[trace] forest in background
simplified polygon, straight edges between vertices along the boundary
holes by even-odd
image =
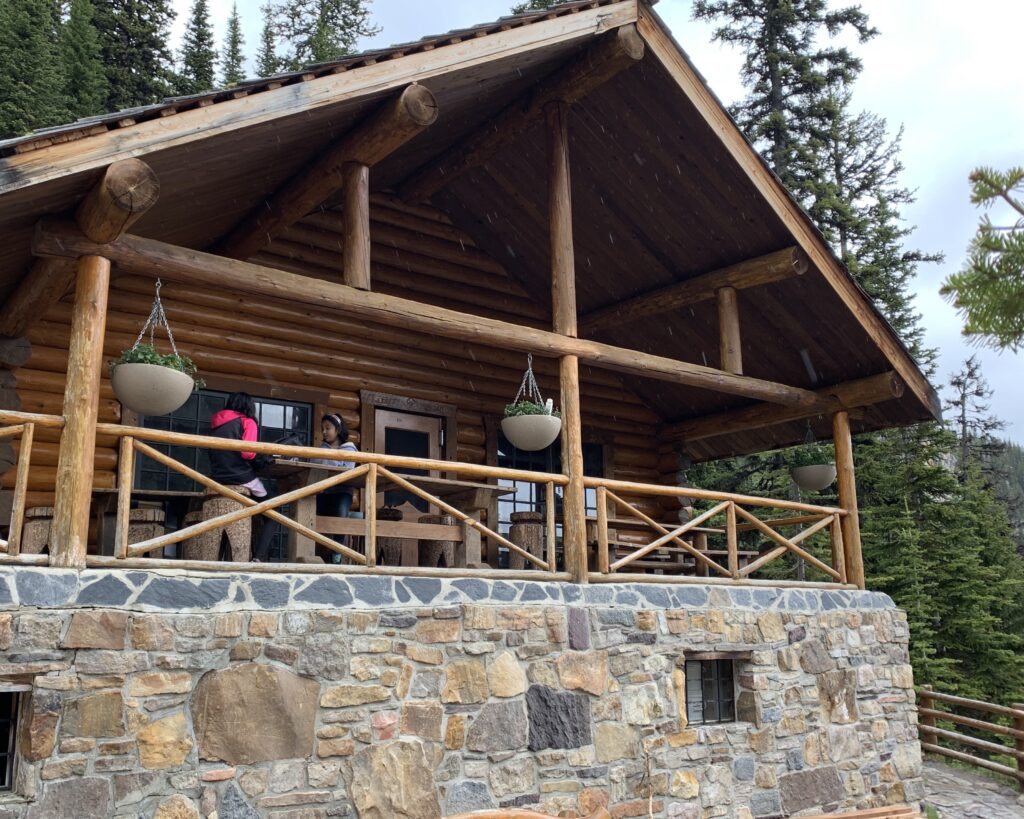
[[[977,360],[970,358],[942,389],[946,422],[857,436],[855,450],[868,586],[890,594],[910,617],[916,681],[962,695],[1002,702],[1024,701],[1024,448],[1001,439],[1001,425],[988,408],[989,389]],[[859,7],[831,7],[818,0],[696,0],[694,15],[717,25],[715,39],[742,50],[747,96],[730,109],[737,123],[806,210],[852,274],[875,301],[933,380],[937,351],[923,347],[921,318],[913,306],[910,285],[919,267],[939,258],[911,247],[911,229],[900,213],[914,198],[901,183],[900,131],[869,111],[855,110],[850,98],[862,64],[852,49],[833,45],[835,34],[851,31],[862,44],[878,34]],[[247,51],[236,6],[223,42],[215,43],[207,0],[193,1],[180,50],[171,49],[169,32],[174,13],[170,0],[0,0],[0,138],[18,136],[34,129],[241,82],[250,60],[260,77],[353,52],[360,38],[376,33],[366,0],[295,0],[263,6],[261,38]],[[782,498],[793,491],[787,468],[801,456],[798,448],[691,467],[686,478],[693,485]],[[515,12],[547,7],[545,0],[516,5]],[[813,501],[836,502],[827,492],[812,496]]]

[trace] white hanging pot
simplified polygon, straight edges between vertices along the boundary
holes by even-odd
[[[162,365],[143,363],[118,363],[111,370],[111,382],[115,395],[124,407],[145,416],[156,416],[165,415],[183,406],[193,391],[195,383],[190,375]]]
[[[820,491],[831,485],[836,478],[837,472],[835,463],[823,463],[794,467],[790,469],[791,478],[799,488],[805,491]]]
[[[554,442],[558,436],[561,428],[561,418],[557,416],[536,414],[538,415],[522,415],[504,418],[501,422],[502,431],[508,441],[519,450],[530,451],[535,451],[544,449]]]

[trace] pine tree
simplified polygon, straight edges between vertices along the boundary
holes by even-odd
[[[862,43],[878,34],[859,7],[853,6],[830,11],[825,0],[695,0],[693,15],[697,19],[726,22],[714,32],[714,40],[742,47],[745,56],[741,76],[750,93],[731,109],[741,128],[765,156],[783,183],[801,199],[805,181],[813,177],[814,156],[807,156],[806,130],[827,127],[830,116],[824,89],[850,83],[860,71],[861,63],[847,48],[819,47],[817,41],[823,35],[833,36],[850,28]]]
[[[70,118],[67,101],[63,93],[64,81],[57,43],[57,23],[54,4],[48,0],[6,0],[0,7],[0,138],[19,136],[38,128],[59,124]]]
[[[150,104],[159,101],[169,93],[172,74],[172,56],[168,45],[170,38],[169,29],[175,15],[170,0],[93,0],[95,12],[94,22],[99,35],[108,88],[105,108],[110,111]]]
[[[209,18],[209,9],[207,0],[194,0],[183,38],[181,57],[182,68],[175,80],[175,93],[182,96],[200,93],[214,88],[215,65],[217,57],[212,27]]]
[[[68,17],[61,29],[60,44],[65,86],[64,92],[68,100],[71,114],[77,118],[85,117],[103,113],[107,95],[107,82],[103,67],[99,36],[93,24],[95,10],[90,0],[71,0]]]
[[[994,225],[987,214],[983,217],[970,247],[969,258],[964,270],[949,277],[940,291],[954,303],[965,320],[964,335],[998,348],[1005,348],[1016,352],[1024,347],[1024,167],[1015,167],[1004,173],[988,168],[978,168],[970,176],[972,187],[971,202],[986,208],[998,203],[1008,207],[1007,224]]]
[[[544,10],[567,1],[565,0],[529,0],[529,2],[524,2],[513,6],[511,10],[511,14],[521,14],[530,11]]]
[[[244,39],[241,29],[241,24],[236,1],[233,5],[231,16],[229,17],[223,52],[222,78],[225,87],[231,87],[236,85],[244,79],[244,56],[242,50]]]
[[[275,26],[272,7],[268,5],[262,8],[264,22],[261,32],[260,43],[256,58],[256,74],[261,77],[268,77],[278,72],[281,68],[281,62],[276,52],[276,39]]]
[[[982,372],[980,361],[974,356],[970,356],[961,369],[951,377],[948,383],[952,390],[952,394],[945,404],[945,410],[949,413],[948,420],[957,438],[958,444],[957,472],[962,482],[966,480],[970,471],[975,468],[980,474],[990,478],[997,468],[996,461],[1005,444],[994,435],[1005,426],[1003,422],[991,415],[989,401],[993,394]]]
[[[291,0],[273,6],[273,15],[277,34],[290,46],[290,54],[287,62],[290,68],[296,69],[307,63],[322,62],[335,59],[354,50],[359,37],[371,36],[379,31],[370,21],[369,0]]]

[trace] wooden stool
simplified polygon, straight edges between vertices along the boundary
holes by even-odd
[[[182,558],[188,560],[198,560],[197,553],[197,545],[198,537],[191,537],[182,542]],[[182,528],[187,528],[203,521],[203,513],[201,509],[188,512],[183,519]]]
[[[52,507],[34,507],[26,510],[24,524],[22,533],[20,550],[22,554],[41,554],[49,541],[51,524],[54,511]]]
[[[543,560],[544,544],[544,516],[538,512],[523,511],[511,513],[510,518],[512,523],[509,533],[509,540],[539,559]],[[510,550],[509,557],[509,569],[515,569],[520,570],[526,568],[526,558]]]
[[[222,527],[205,532],[190,539],[191,545],[189,552],[190,559],[209,561],[217,561],[219,557],[222,535],[226,534],[229,542],[231,562],[246,562],[250,559],[252,523],[251,516]],[[243,508],[241,503],[222,495],[209,495],[204,500],[201,513],[201,520],[206,521]],[[245,486],[234,485],[226,487],[240,494],[248,495],[249,491]]]
[[[129,510],[128,544],[133,544],[161,536],[165,533],[165,513],[162,507],[157,508],[153,506],[142,506],[138,508]],[[163,548],[146,553],[145,557],[158,558],[164,557]]]
[[[377,565],[400,566],[402,561],[402,539],[390,537],[377,537]],[[397,522],[402,520],[404,516],[403,512],[400,508],[384,506],[377,510],[377,520]]]
[[[441,567],[450,568],[455,566],[455,542],[446,540],[419,540],[419,566],[424,567]],[[419,523],[453,526],[458,522],[455,517],[448,515],[424,515],[419,517]]]

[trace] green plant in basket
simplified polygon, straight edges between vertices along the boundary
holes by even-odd
[[[544,405],[528,400],[520,400],[505,406],[504,417],[508,418],[515,417],[533,415],[544,415],[556,417],[560,417],[560,412],[552,408],[550,402]]]
[[[834,445],[823,443],[808,443],[794,448],[787,454],[786,461],[790,468],[823,464],[830,464],[835,462]]]
[[[196,389],[202,389],[206,383],[197,375],[198,369],[189,356],[176,353],[162,354],[151,344],[141,343],[134,347],[123,351],[119,359],[111,362],[111,370],[120,364],[151,364],[166,367],[184,373],[192,378]]]

